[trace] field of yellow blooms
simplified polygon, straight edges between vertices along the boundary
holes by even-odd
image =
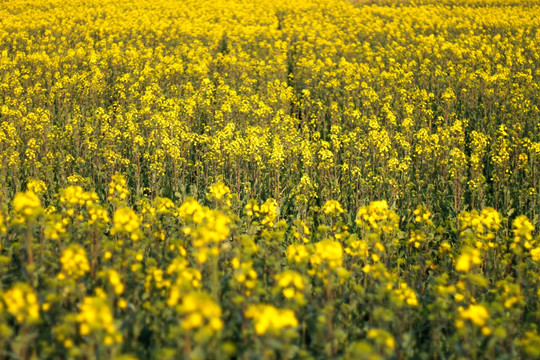
[[[0,1],[0,360],[9,359],[344,359],[540,359],[540,0],[9,0]]]

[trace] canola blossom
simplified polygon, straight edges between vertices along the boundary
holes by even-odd
[[[540,0],[131,0],[123,2],[107,0],[9,0],[0,5],[0,358],[12,359],[422,359],[540,359],[540,89]]]

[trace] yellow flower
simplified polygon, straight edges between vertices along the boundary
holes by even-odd
[[[112,269],[107,271],[109,283],[113,286],[114,290],[114,292],[118,295],[122,294],[124,290],[124,286],[121,280],[120,276],[116,270]]]
[[[125,233],[131,234],[139,230],[140,223],[140,219],[138,215],[131,208],[127,207],[123,207],[116,210],[113,217],[113,221],[114,225],[110,234]],[[137,241],[138,237],[131,240]]]
[[[230,188],[223,183],[223,182],[220,181],[211,185],[209,188],[209,192],[207,195],[208,198],[211,199],[221,200],[225,195],[230,194]]]
[[[27,217],[31,217],[37,215],[41,210],[41,202],[38,196],[34,192],[29,190],[25,192],[16,194],[13,200],[13,207],[16,212]]]
[[[167,198],[161,197],[156,197],[154,200],[154,206],[156,210],[157,213],[160,214],[166,213],[174,209],[175,207],[173,201]]]
[[[118,307],[122,309],[125,309],[126,308],[128,304],[126,300],[122,298],[120,299],[119,299],[118,303]]]
[[[22,283],[17,283],[12,287],[1,295],[3,300],[6,305],[8,313],[15,317],[16,321],[19,323],[32,323],[39,320],[39,312],[40,308],[37,297],[32,289],[29,285]]]
[[[480,327],[484,326],[486,322],[490,317],[489,313],[485,307],[481,305],[471,305],[466,309],[459,307],[458,309],[460,317],[465,320],[470,320],[474,324]]]
[[[533,261],[540,262],[540,247],[536,247],[530,251],[531,257]]]
[[[47,187],[44,181],[35,179],[28,179],[27,185],[27,189],[30,191],[34,192],[36,194],[41,195],[47,191]]]
[[[178,215],[182,218],[186,218],[190,216],[192,217],[195,223],[201,223],[204,217],[203,211],[203,207],[195,199],[189,198],[179,207],[178,211]]]
[[[336,215],[344,213],[345,211],[339,202],[335,200],[330,200],[326,201],[322,208],[325,214],[330,215]]]
[[[386,233],[390,233],[398,228],[399,216],[391,210],[389,208],[385,199],[381,201],[373,201],[367,206],[362,207],[358,210],[356,222],[359,225],[363,225],[375,231],[382,231]]]
[[[233,268],[235,269],[234,274],[234,279],[240,284],[241,284],[251,291],[256,285],[256,281],[258,276],[255,270],[253,270],[253,262],[251,261],[243,262],[239,262],[237,258],[234,258],[232,262]]]
[[[115,324],[113,315],[111,310],[104,295],[101,295],[102,291],[95,291],[98,295],[92,297],[88,296],[84,298],[83,302],[80,307],[80,311],[76,316],[76,320],[79,324],[79,331],[82,336],[93,335],[100,339],[107,339],[107,345],[111,345],[114,343],[120,343],[122,340],[122,336],[118,331]]]
[[[293,262],[300,263],[308,261],[309,253],[305,245],[301,244],[292,244],[288,246],[287,251],[287,257],[288,261]]]
[[[395,347],[395,340],[393,336],[387,331],[383,329],[370,329],[367,334],[367,338],[375,340],[376,342],[385,346],[390,349],[394,349]]]
[[[288,309],[280,309],[268,304],[259,304],[257,305],[250,305],[246,311],[245,316],[248,318],[254,319],[255,332],[259,335],[263,335],[267,333],[278,334],[279,331],[287,327],[295,327],[299,324],[293,311]]]
[[[320,265],[326,262],[330,268],[335,268],[342,265],[343,248],[340,243],[336,241],[330,239],[326,239],[315,244],[315,254],[311,257],[311,261],[313,264]]]
[[[277,217],[277,201],[274,199],[270,198],[265,201],[260,207],[259,213],[260,211],[260,213],[265,215],[262,221],[261,220],[261,225],[268,225],[269,227],[273,227],[275,222],[275,220]]]
[[[455,267],[457,271],[464,272],[468,272],[473,265],[477,265],[481,264],[481,259],[479,250],[469,247],[464,247],[461,253],[456,262]]]
[[[413,214],[415,215],[415,221],[419,223],[424,222],[430,219],[431,215],[431,213],[428,209],[423,206],[419,206],[414,210]]]
[[[516,217],[513,223],[514,242],[515,244],[520,243],[522,244],[524,248],[529,249],[531,248],[532,234],[534,227],[527,217],[523,215]]]
[[[399,288],[395,290],[396,295],[397,295],[400,300],[401,301],[405,303],[409,306],[417,306],[418,302],[416,294],[406,283],[400,283]]]
[[[83,276],[90,271],[90,268],[86,252],[80,245],[76,244],[72,244],[63,251],[60,260],[62,267],[62,271],[58,276],[59,280],[62,280],[69,276],[75,280]]]
[[[282,292],[285,298],[290,299],[294,297],[297,293],[305,288],[305,282],[303,277],[299,273],[289,270],[288,270],[281,273],[276,276],[276,280],[278,287],[282,289]],[[301,293],[298,294],[301,296]]]
[[[221,309],[219,305],[213,301],[211,297],[207,293],[201,292],[187,293],[182,299],[182,302],[179,309],[179,313],[184,316],[181,323],[182,329],[189,331],[195,330],[205,326],[213,332],[217,332],[223,327],[223,323],[220,318],[221,316]]]
[[[130,192],[127,188],[127,181],[123,176],[119,174],[115,174],[112,178],[111,182],[109,184],[109,189],[108,200],[113,200],[121,202],[125,201],[129,195]]]

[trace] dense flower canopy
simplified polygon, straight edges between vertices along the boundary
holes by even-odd
[[[540,212],[540,2],[536,0],[145,0],[36,0],[9,0],[0,5],[0,358],[224,359],[359,359],[540,357],[540,243],[539,238]]]

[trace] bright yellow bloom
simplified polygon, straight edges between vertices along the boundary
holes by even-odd
[[[431,216],[431,212],[426,208],[423,206],[419,206],[414,210],[413,214],[415,215],[415,221],[419,223],[429,220]]]
[[[466,309],[460,307],[458,308],[460,317],[465,320],[470,320],[474,324],[480,327],[484,326],[486,322],[490,317],[488,310],[484,306],[480,305],[471,305]]]
[[[302,275],[296,272],[288,270],[276,275],[276,280],[277,284],[282,290],[284,297],[289,299],[294,297],[298,294],[301,295],[301,291],[305,288],[305,283],[304,279]]]
[[[189,198],[178,208],[178,214],[181,218],[185,218],[191,216],[196,224],[202,222],[204,217],[203,208],[196,199]]]
[[[401,301],[405,303],[409,306],[417,306],[418,302],[416,294],[406,283],[400,283],[399,288],[395,290],[396,295],[397,295],[400,300]]]
[[[122,282],[121,278],[117,271],[113,269],[107,271],[107,273],[109,282],[113,287],[114,288],[114,292],[118,295],[122,294],[124,290],[124,286]]]
[[[344,213],[345,211],[339,202],[335,200],[330,200],[326,201],[322,208],[324,213],[328,215],[336,215]]]
[[[342,262],[343,250],[342,245],[338,242],[330,239],[326,239],[315,244],[315,252],[310,260],[313,264],[320,265],[326,262],[330,268],[335,268],[341,266]]]
[[[367,206],[362,207],[358,210],[356,222],[359,225],[364,225],[373,230],[377,231],[381,230],[386,233],[389,233],[398,228],[399,216],[391,210],[389,208],[385,199],[381,201],[373,201]]]
[[[533,248],[530,252],[532,260],[535,261],[540,262],[540,247]]]
[[[111,182],[109,184],[109,189],[108,200],[113,200],[123,202],[126,200],[130,193],[127,187],[127,182],[123,175],[115,174],[112,178]]]
[[[292,244],[288,246],[287,251],[287,257],[288,261],[292,262],[301,263],[307,261],[309,254],[308,250],[305,245],[301,244]]]
[[[31,217],[37,215],[41,210],[41,202],[38,196],[34,192],[29,190],[25,192],[19,193],[16,194],[13,200],[13,207],[16,212],[27,217]]]
[[[246,311],[245,316],[248,318],[254,319],[255,332],[259,335],[263,335],[267,333],[278,334],[279,331],[287,327],[295,327],[299,324],[293,311],[288,309],[280,309],[268,304],[259,304],[257,305],[250,305]]]
[[[122,340],[122,336],[118,331],[115,325],[114,318],[111,310],[104,295],[100,295],[101,292],[97,291],[98,296],[88,297],[90,296],[85,297],[80,307],[80,310],[76,317],[76,319],[79,324],[79,331],[81,336],[87,336],[91,335],[95,336],[99,339],[103,339],[106,345],[111,345],[114,343],[120,343]]]
[[[72,244],[63,251],[60,260],[62,266],[62,270],[58,277],[61,280],[66,277],[70,277],[76,280],[77,279],[83,276],[90,271],[90,268],[86,252],[80,245],[76,244]]]
[[[122,233],[126,233],[131,234],[139,230],[140,222],[140,217],[131,208],[127,207],[122,207],[115,211],[113,218],[114,225],[111,231],[112,234]],[[135,241],[136,239],[132,239]]]
[[[531,249],[534,244],[532,233],[534,231],[534,227],[527,217],[523,215],[516,217],[513,223],[514,243],[510,245],[512,249],[516,249],[518,244],[526,249]]]
[[[28,190],[33,192],[36,194],[41,195],[47,191],[47,187],[44,181],[35,179],[29,179],[27,183],[27,188]]]
[[[184,316],[180,324],[184,330],[190,331],[198,329],[204,326],[214,332],[220,331],[223,325],[221,318],[221,307],[216,303],[212,299],[207,293],[201,292],[195,292],[193,293],[189,293],[182,297],[182,302],[179,309],[179,313]]]
[[[455,267],[457,271],[464,272],[468,272],[473,265],[480,265],[481,263],[480,251],[474,248],[468,247],[464,247],[460,255],[457,260]]]
[[[22,283],[17,283],[1,295],[1,297],[5,304],[8,313],[15,317],[16,321],[19,323],[31,323],[39,320],[39,311],[40,307],[36,295],[33,290],[29,285]]]
[[[230,194],[230,188],[223,183],[223,182],[220,181],[211,185],[209,188],[209,192],[207,195],[208,198],[211,199],[221,200],[225,195]]]
[[[156,197],[154,200],[154,206],[156,210],[157,213],[160,214],[166,213],[172,210],[175,206],[172,200],[162,197]]]

